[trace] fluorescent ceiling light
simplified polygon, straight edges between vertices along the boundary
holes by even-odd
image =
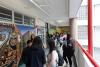
[[[47,12],[40,7],[40,5],[39,5],[35,2],[32,0],[29,1],[32,3],[37,7],[48,16],[49,16]]]
[[[60,23],[64,22],[64,20],[57,20],[56,22]]]

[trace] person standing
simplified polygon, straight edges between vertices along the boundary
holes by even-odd
[[[29,63],[30,65],[27,67],[44,67],[44,66],[46,62],[45,53],[42,47],[43,46],[41,38],[38,36],[36,36],[33,41],[31,48],[31,52],[29,53],[31,53],[31,57],[28,58],[30,58]]]
[[[31,36],[30,40],[33,41],[35,37],[35,34],[31,34]]]
[[[49,45],[49,49],[48,60],[47,59],[48,63],[47,61],[47,67],[57,67],[58,63],[58,55],[56,50],[55,43],[53,40],[49,40],[48,45]]]
[[[63,57],[66,63],[67,65],[69,60],[70,67],[72,67],[72,60],[71,59],[74,53],[74,47],[73,42],[71,38],[70,34],[67,34],[67,42],[64,38],[64,42],[65,40],[67,44],[64,43],[63,48]],[[67,60],[68,58],[68,62]]]
[[[32,42],[33,41],[29,40],[27,42],[27,47],[24,48],[21,56],[20,63],[27,65],[25,66],[28,67],[29,65],[29,61],[28,63],[29,58],[27,57],[30,57],[31,48],[32,44]]]
[[[60,37],[60,48],[63,44],[63,34],[61,32]]]

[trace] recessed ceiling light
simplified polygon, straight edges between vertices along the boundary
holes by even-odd
[[[64,20],[57,20],[56,22],[60,23],[64,22]]]

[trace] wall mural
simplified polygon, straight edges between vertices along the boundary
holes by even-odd
[[[19,60],[20,50],[19,45],[20,47],[20,40],[19,37],[20,39],[19,35],[20,37],[20,32],[18,30],[15,26],[14,24],[10,24],[0,23],[0,67],[17,67]]]

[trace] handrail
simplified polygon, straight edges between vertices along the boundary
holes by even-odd
[[[75,42],[78,44],[78,45],[86,55],[94,66],[96,67],[100,67],[99,65],[88,52],[85,50],[84,49],[78,41]]]

